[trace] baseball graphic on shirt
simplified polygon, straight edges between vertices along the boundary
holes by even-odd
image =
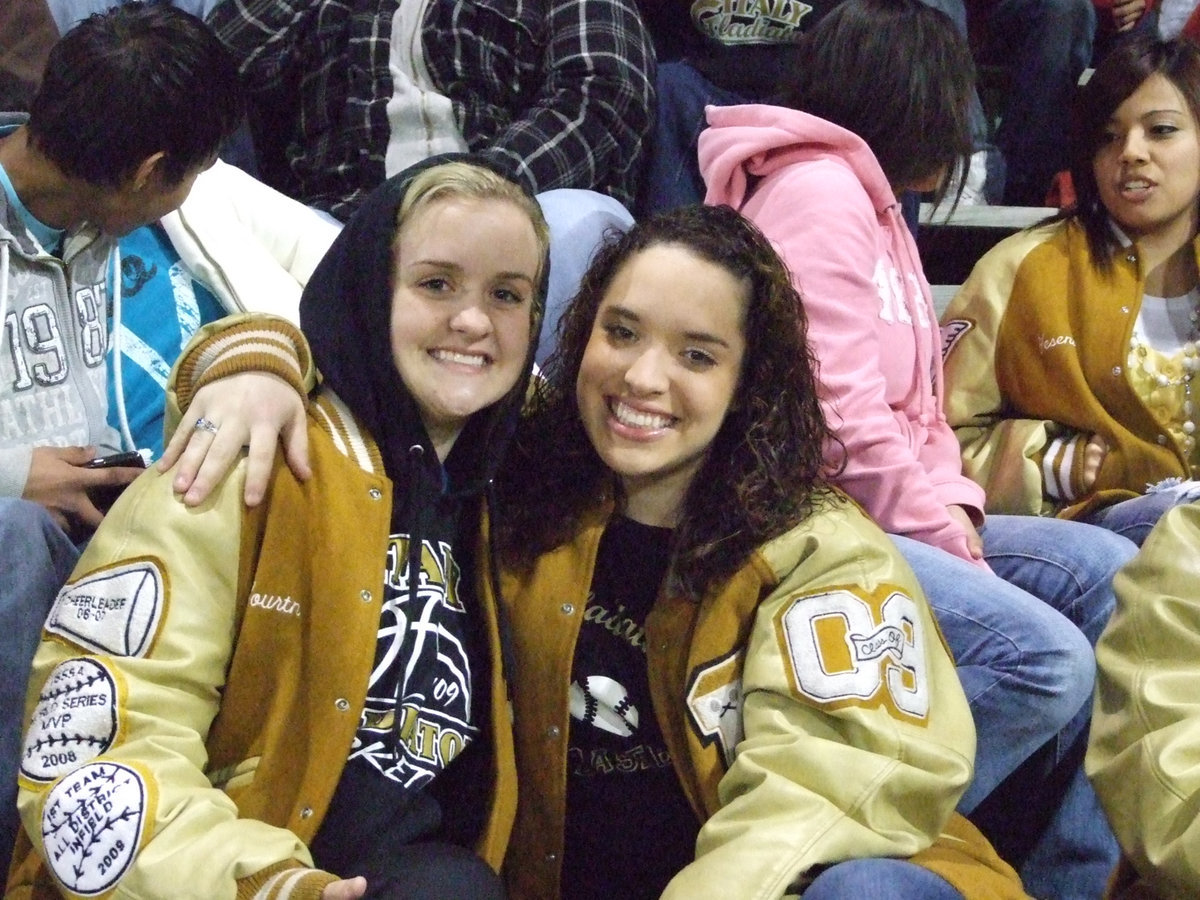
[[[94,896],[111,890],[130,866],[139,847],[147,809],[148,790],[142,776],[130,767],[110,762],[93,762],[75,770],[57,783],[46,796],[41,823],[45,859],[58,881],[75,895]]]
[[[115,675],[103,662],[90,658],[72,658],[62,662],[53,670],[42,687],[23,747],[20,772],[23,777],[37,783],[49,782],[107,751],[112,745],[118,731],[118,690]]]
[[[626,737],[631,736],[637,729],[639,718],[638,710],[630,700],[626,690],[619,682],[604,676],[589,676],[580,681],[573,681],[570,688],[570,713],[573,718],[614,734]]]

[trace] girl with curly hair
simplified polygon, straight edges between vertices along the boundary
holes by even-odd
[[[511,897],[592,898],[846,896],[938,898],[1023,896],[1014,874],[953,810],[970,778],[975,737],[956,670],[914,576],[892,544],[859,507],[823,481],[823,451],[829,439],[799,301],[786,269],[760,231],[728,207],[684,207],[640,223],[600,252],[559,326],[556,345],[500,477],[497,536],[504,571],[501,593],[510,621],[519,792],[517,818],[505,869]]]
[[[1081,767],[1094,682],[1093,646],[1113,608],[1112,576],[1137,549],[1127,539],[1093,526],[1032,516],[985,516],[984,490],[967,475],[945,413],[941,334],[915,242],[900,215],[898,196],[907,189],[938,191],[971,151],[965,110],[972,80],[971,52],[949,18],[918,0],[845,0],[805,35],[804,65],[791,74],[780,104],[711,108],[697,153],[708,187],[706,202],[731,204],[762,229],[789,266],[804,302],[828,420],[840,441],[827,447],[830,463],[842,463],[835,481],[887,531],[916,573],[955,655],[980,736],[975,779],[961,803],[1019,869],[1032,894],[1064,900],[1092,900],[1101,895],[1118,850]]]

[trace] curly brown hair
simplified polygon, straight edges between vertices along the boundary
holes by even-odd
[[[547,361],[528,414],[522,421],[498,486],[499,512],[495,533],[503,562],[513,568],[526,569],[542,554],[572,539],[585,513],[607,499],[621,504],[620,484],[598,456],[585,433],[576,402],[575,383],[601,301],[619,270],[635,255],[653,246],[675,244],[722,268],[750,286],[745,323],[746,350],[736,392],[728,412],[688,490],[673,538],[670,589],[698,601],[708,590],[737,571],[756,547],[796,525],[808,512],[811,493],[822,482],[823,452],[831,436],[820,407],[815,360],[806,343],[806,318],[786,267],[760,230],[729,207],[689,206],[665,212],[637,224],[626,234],[614,236],[598,251],[577,295],[558,323],[555,351]]]

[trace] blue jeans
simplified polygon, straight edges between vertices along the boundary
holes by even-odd
[[[1010,75],[1009,90],[996,138],[1006,168],[1002,202],[1011,205],[1043,205],[1053,175],[1069,165],[1067,127],[1079,76],[1091,61],[1096,19],[1091,0],[997,0],[986,5],[980,24],[979,61],[1004,67]],[[923,0],[950,16],[965,37],[967,33],[964,0]],[[979,150],[979,124],[987,125],[976,98],[970,112],[973,138]]]
[[[916,864],[900,859],[873,858],[844,861],[831,866],[815,879],[803,893],[804,900],[906,900],[962,900],[962,896],[953,886],[936,874]]]
[[[904,537],[892,536],[924,589],[954,657],[977,727],[976,777],[958,807],[969,814],[992,794],[1015,795],[1012,778],[1028,793],[1012,802],[1040,808],[1048,822],[1039,830],[1031,817],[1009,823],[1011,810],[1002,804],[997,819],[1021,834],[1010,841],[993,829],[984,830],[1002,852],[1009,846],[1021,846],[1029,863],[1017,866],[1035,896],[1098,898],[1116,857],[1116,845],[1082,771],[1080,750],[1086,738],[1094,679],[1093,646],[1113,608],[1112,575],[1137,551],[1133,544],[1116,534],[1078,523],[1036,517],[991,515],[981,533],[992,575],[941,550]],[[1066,877],[1072,885],[1065,893],[1043,891],[1037,886]],[[1038,838],[1032,848],[1021,843],[1029,832]],[[1064,795],[1075,802],[1055,813]]]
[[[550,233],[550,271],[545,314],[536,355],[537,363],[543,363],[556,343],[555,331],[562,312],[573,298],[597,248],[609,234],[626,232],[633,225],[634,219],[621,203],[609,196],[583,189],[554,189],[536,195],[548,224]]]
[[[1141,496],[1119,502],[1092,512],[1081,520],[1117,533],[1141,546],[1152,529],[1162,515],[1174,506],[1200,499],[1200,483],[1190,481],[1180,484],[1176,489],[1154,490]]]
[[[0,811],[0,872],[6,872],[18,824],[16,809],[17,774],[24,728],[24,707],[28,678],[33,657],[39,642],[43,624],[54,599],[74,566],[80,552],[41,506],[22,500],[0,497],[0,608]]]

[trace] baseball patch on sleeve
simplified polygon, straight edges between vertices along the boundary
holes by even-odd
[[[149,789],[143,776],[132,767],[102,760],[84,765],[63,778],[47,794],[41,820],[43,854],[55,878],[71,893],[86,896],[100,895],[114,888],[131,865],[139,847],[149,808]]]
[[[965,319],[953,319],[940,326],[940,331],[942,343],[942,358],[945,360],[961,338],[969,332],[975,325],[972,321]]]
[[[922,721],[928,716],[930,699],[922,620],[915,600],[894,587],[880,594],[868,594],[848,587],[799,597],[782,610],[776,622],[780,640],[790,667],[795,692],[815,705],[836,708],[847,706],[884,707],[904,718]]]
[[[24,743],[19,774],[35,783],[46,783],[108,751],[115,741],[119,728],[119,693],[116,674],[101,661],[90,658],[74,658],[62,662],[53,670],[43,686]]]
[[[45,630],[95,652],[136,657],[144,656],[153,643],[166,607],[166,581],[157,561],[142,559],[93,572],[67,585],[58,595],[45,624]]]
[[[737,746],[743,738],[742,675],[744,653],[740,649],[724,657],[694,669],[688,685],[687,705],[692,725],[703,744],[717,743],[726,766],[732,765]]]

